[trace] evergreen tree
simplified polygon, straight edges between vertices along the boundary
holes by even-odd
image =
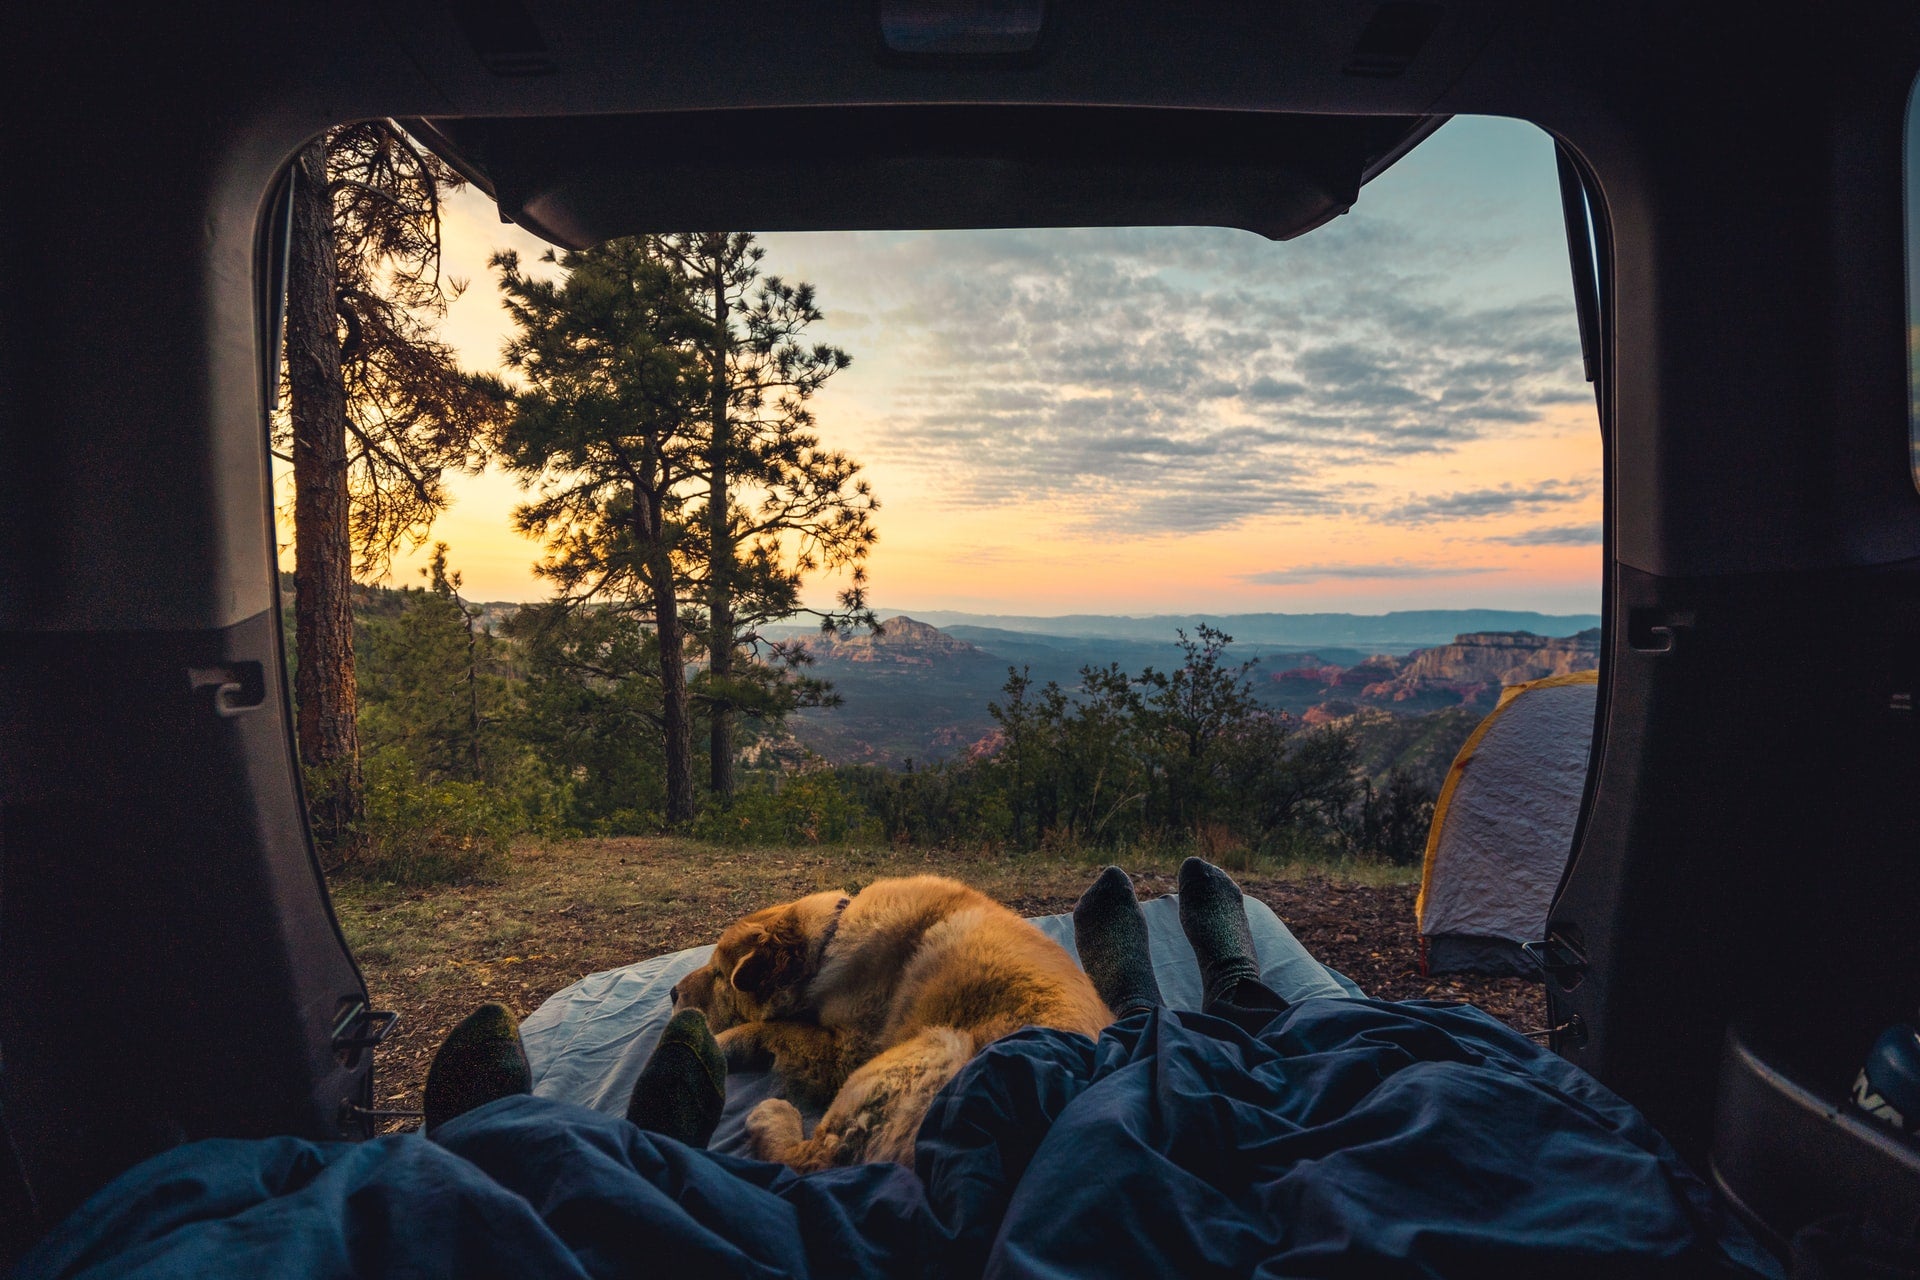
[[[851,363],[847,352],[825,343],[803,344],[802,333],[822,317],[811,287],[760,273],[765,250],[747,233],[703,232],[654,237],[649,247],[678,273],[703,324],[694,346],[704,380],[704,502],[689,520],[689,536],[698,541],[708,669],[699,691],[709,722],[709,784],[718,796],[733,794],[735,716],[775,719],[797,705],[818,705],[821,685],[788,679],[798,661],[798,646],[766,643],[758,632],[763,623],[815,611],[824,629],[876,623],[865,601],[863,561],[877,538],[871,517],[879,505],[850,457],[821,447],[808,402],[828,379]],[[835,608],[822,611],[803,610],[799,592],[808,573],[845,567],[852,572]],[[755,663],[764,652],[777,666]]]
[[[1082,667],[1074,708],[1062,725],[1064,821],[1074,837],[1095,841],[1109,840],[1129,827],[1138,825],[1150,787],[1151,762],[1138,726],[1143,709],[1136,682],[1116,663],[1103,667]]]
[[[511,675],[498,639],[476,623],[480,613],[459,598],[460,575],[448,569],[446,544],[439,543],[425,575],[429,586],[386,593],[394,603],[388,609],[365,609],[360,638],[359,688],[362,741],[369,754],[384,748],[401,751],[418,776],[427,781],[495,781],[513,746],[502,739],[512,706]]]
[[[518,530],[546,541],[547,557],[536,570],[555,585],[562,608],[597,607],[645,615],[652,623],[665,771],[664,819],[681,825],[694,817],[694,775],[681,594],[689,562],[687,505],[705,464],[698,370],[689,348],[699,329],[681,278],[650,255],[643,241],[617,240],[587,251],[545,256],[565,273],[556,281],[523,273],[516,254],[504,250],[491,260],[518,331],[506,349],[506,362],[526,379],[497,441],[501,458],[537,496],[514,512]]]
[[[1362,854],[1371,854],[1392,863],[1406,865],[1418,863],[1423,857],[1435,804],[1435,794],[1423,787],[1408,771],[1397,767],[1390,770],[1383,786],[1376,791],[1370,781],[1365,784],[1361,800],[1350,821],[1349,838]]]
[[[311,142],[295,156],[286,324],[287,413],[275,440],[294,472],[297,745],[309,773],[315,834],[335,857],[348,861],[360,851],[362,810],[351,599],[354,571],[377,577],[403,541],[421,538],[446,501],[440,482],[445,469],[471,464],[483,428],[498,416],[504,393],[497,381],[463,372],[431,330],[457,289],[440,274],[440,197],[462,181],[439,160],[418,150],[391,121],[344,125]]]
[[[1029,669],[1009,667],[1001,701],[988,704],[988,711],[997,726],[999,741],[992,760],[994,773],[1006,797],[1011,818],[1011,838],[1018,846],[1036,842],[1058,824],[1059,792],[1057,764],[1060,752],[1060,726],[1066,709],[1066,698],[1055,681],[1036,689]]]
[[[659,675],[660,650],[656,631],[630,610],[600,607],[572,607],[563,601],[524,606],[505,621],[502,632],[513,641],[524,681],[514,730],[518,741],[537,754],[565,793],[568,825],[615,834],[633,834],[657,824],[666,804],[663,749],[665,719]]]
[[[1183,629],[1176,632],[1185,661],[1170,673],[1146,668],[1136,682],[1145,690],[1142,699],[1142,726],[1158,754],[1161,786],[1158,798],[1160,820],[1171,830],[1192,831],[1210,812],[1219,796],[1225,744],[1257,708],[1248,674],[1258,659],[1232,667],[1223,656],[1233,637],[1202,623],[1192,638]]]
[[[1254,844],[1270,843],[1284,833],[1320,835],[1335,831],[1362,788],[1355,741],[1348,731],[1330,726],[1297,733],[1293,720],[1283,712],[1257,708],[1237,727],[1224,744],[1222,771],[1226,809],[1236,827]]]
[[[1323,728],[1299,733],[1288,716],[1260,705],[1248,675],[1254,663],[1229,664],[1225,656],[1230,637],[1204,624],[1193,637],[1178,632],[1184,662],[1169,672],[1148,668],[1131,677],[1116,664],[1082,668],[1077,687],[1037,686],[1028,673],[1010,668],[1001,699],[987,707],[998,729],[995,750],[982,769],[944,772],[938,781],[948,790],[990,784],[1004,804],[1013,843],[1031,846],[1055,834],[1070,841],[1112,845],[1129,839],[1186,840],[1216,827],[1232,830],[1255,847],[1271,847],[1293,836],[1345,841],[1391,857],[1403,856],[1410,840],[1423,839],[1429,794],[1403,774],[1377,799],[1370,790],[1357,813],[1352,811],[1363,787],[1354,738],[1343,729]],[[862,779],[860,792],[885,802],[889,829],[905,824],[906,787],[895,796]]]

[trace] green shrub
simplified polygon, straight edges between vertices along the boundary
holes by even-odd
[[[786,845],[840,844],[877,838],[869,814],[832,773],[824,771],[787,777],[776,786],[764,785],[741,788],[730,805],[717,805],[704,809],[693,824],[692,835],[698,839],[733,845],[781,844]]]
[[[1273,862],[1293,866],[1334,866],[1351,862],[1351,852],[1332,834],[1307,828],[1289,828],[1272,833],[1263,844],[1260,852]]]
[[[582,834],[573,817],[576,787],[572,781],[559,776],[532,751],[523,751],[510,760],[494,766],[485,784],[492,796],[514,816],[514,833],[534,835],[546,839],[574,838]]]
[[[623,807],[594,818],[590,822],[588,830],[594,837],[608,837],[658,834],[665,826],[663,814],[657,810],[639,810]]]
[[[877,826],[873,839],[896,845],[939,846],[966,843],[1006,843],[1014,824],[1005,791],[987,771],[973,762],[945,762],[920,769],[893,770],[871,765],[841,765],[832,771],[838,782]]]
[[[366,856],[344,871],[362,877],[415,885],[453,882],[477,877],[498,869],[506,859],[511,835],[525,826],[524,816],[510,797],[479,783],[460,781],[421,782],[407,758],[398,752],[381,751],[364,759],[365,820],[370,849]]]
[[[1196,826],[1193,841],[1195,854],[1230,872],[1249,872],[1256,866],[1256,850],[1228,824],[1216,821],[1203,821]]]

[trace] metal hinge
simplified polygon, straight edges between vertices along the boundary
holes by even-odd
[[[1530,1038],[1550,1038],[1556,1036],[1562,1037],[1560,1043],[1566,1047],[1583,1048],[1589,1039],[1584,1018],[1577,1014],[1569,1017],[1566,1021],[1556,1025],[1540,1029],[1524,1031],[1521,1034]]]
[[[1589,962],[1578,944],[1557,930],[1550,930],[1545,940],[1523,943],[1522,948],[1561,988],[1571,990],[1584,978]]]
[[[332,1048],[348,1068],[356,1066],[361,1052],[377,1048],[391,1034],[399,1019],[397,1012],[373,1010],[362,999],[352,999],[343,1002],[332,1031]]]

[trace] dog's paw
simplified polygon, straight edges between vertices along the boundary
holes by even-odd
[[[764,1069],[772,1064],[772,1055],[759,1033],[759,1023],[745,1023],[719,1033],[716,1040],[730,1071]]]
[[[744,1127],[752,1154],[759,1159],[774,1162],[784,1162],[788,1153],[804,1141],[803,1119],[796,1107],[785,1099],[769,1098],[756,1105],[745,1117]]]

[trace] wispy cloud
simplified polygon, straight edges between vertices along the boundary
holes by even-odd
[[[1396,523],[1423,524],[1439,521],[1468,520],[1500,515],[1548,510],[1586,501],[1592,488],[1589,483],[1575,481],[1547,481],[1532,485],[1503,485],[1416,498],[1394,507],[1375,513],[1377,518]]]
[[[1603,541],[1603,526],[1598,521],[1586,524],[1547,526],[1489,538],[1489,541],[1515,546],[1600,545]]]
[[[1145,533],[1205,531],[1263,514],[1338,515],[1364,500],[1339,474],[1410,454],[1448,451],[1534,423],[1546,409],[1584,394],[1571,300],[1554,294],[1487,299],[1431,281],[1437,242],[1423,231],[1355,216],[1293,245],[1274,246],[1245,233],[1191,228],[980,232],[941,238],[936,255],[923,237],[875,237],[875,269],[896,285],[877,322],[901,337],[900,360],[913,371],[891,385],[889,459],[938,475],[944,501],[967,508],[1037,500],[1055,504],[1066,522]]]
[[[1424,579],[1475,575],[1496,571],[1488,566],[1466,565],[1422,565],[1394,562],[1379,564],[1328,564],[1303,566],[1239,575],[1239,580],[1255,586],[1287,586],[1335,580],[1383,580]]]

